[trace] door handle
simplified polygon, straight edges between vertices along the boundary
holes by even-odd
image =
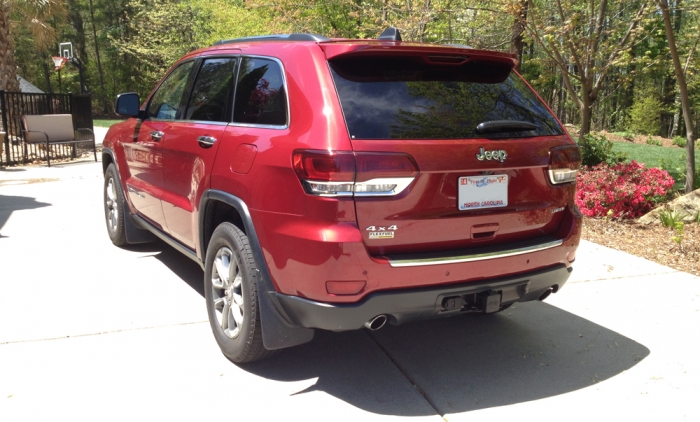
[[[150,133],[152,140],[156,141],[160,141],[163,137],[164,136],[164,132],[160,131],[153,131]]]
[[[203,148],[208,148],[212,146],[216,143],[217,139],[213,137],[209,136],[200,136],[196,139]]]

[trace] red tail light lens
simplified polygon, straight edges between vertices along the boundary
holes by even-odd
[[[364,153],[340,152],[313,150],[298,150],[293,153],[292,161],[294,170],[302,182],[307,193],[322,196],[390,196],[397,195],[409,186],[419,172],[418,167],[411,156],[399,153]]]
[[[355,158],[352,152],[307,151],[295,151],[293,155],[293,166],[298,176],[303,179],[318,181],[338,181],[353,182],[355,175]]]
[[[581,164],[581,157],[579,148],[575,145],[568,145],[550,149],[549,172],[549,177],[552,184],[559,184],[569,183],[575,181]]]

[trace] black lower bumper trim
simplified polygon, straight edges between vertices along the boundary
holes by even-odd
[[[548,290],[558,291],[568,280],[571,270],[562,265],[553,268],[506,278],[492,279],[485,281],[456,284],[430,288],[384,291],[371,294],[361,302],[352,304],[333,304],[313,301],[294,296],[277,293],[276,297],[279,304],[294,324],[302,327],[341,331],[359,329],[370,319],[379,315],[387,315],[390,323],[397,325],[413,320],[434,318],[458,314],[466,309],[457,309],[447,310],[443,305],[445,299],[453,297],[467,297],[480,294],[500,293],[502,306],[510,303],[536,300]]]

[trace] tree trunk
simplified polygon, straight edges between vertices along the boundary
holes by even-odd
[[[19,91],[19,83],[17,79],[15,58],[14,55],[14,41],[10,30],[9,9],[6,1],[0,1],[0,90],[12,91],[16,92]]]
[[[581,113],[581,126],[579,134],[579,142],[584,142],[585,136],[587,134],[591,131],[592,109],[592,105],[588,101],[584,101],[580,111]]]
[[[48,65],[45,60],[42,64],[43,64],[46,88],[45,88],[47,93],[52,93],[52,90],[50,80],[50,75]]]
[[[515,68],[516,72],[521,72],[521,66],[523,58],[523,50],[524,46],[523,41],[523,34],[527,20],[528,4],[528,0],[520,0],[520,8],[517,15],[514,20],[512,29],[511,44],[510,52],[517,55],[518,59],[518,63]]]
[[[676,110],[671,117],[667,111],[662,112],[662,134],[664,133],[663,128],[665,124],[666,116],[670,117],[667,133],[669,137],[673,137],[677,130],[681,109],[679,94],[676,91],[675,76],[669,73],[664,79],[661,93],[664,110]],[[673,29],[675,33],[679,33],[682,23],[682,11],[680,7],[682,0],[675,0],[675,10],[670,11]]]
[[[558,84],[559,88],[558,92],[559,92],[557,103],[558,101],[557,108],[557,116],[562,123],[566,124],[564,113],[564,109],[566,98],[566,88],[565,88],[562,76],[560,74],[559,78],[559,82]]]
[[[686,128],[686,136],[687,142],[686,147],[687,151],[686,174],[685,192],[690,194],[694,189],[694,175],[695,171],[694,144],[694,128],[691,113],[690,104],[685,76],[680,61],[676,46],[675,37],[667,0],[655,0],[661,10],[663,16],[669,48],[673,62],[680,93],[682,109]]]
[[[674,104],[674,109],[675,111],[673,115],[671,129],[669,133],[669,138],[673,138],[678,132],[678,126],[682,109],[680,98],[680,93],[676,93]]]
[[[84,27],[84,23],[77,0],[68,0],[69,18],[72,26],[76,33],[75,38],[75,43],[78,51],[78,55],[83,63],[87,65],[88,61],[88,57],[86,43],[86,39]]]
[[[108,113],[106,94],[103,72],[102,68],[98,42],[95,25],[94,13],[93,4],[92,0],[89,0],[91,22],[93,35],[95,44],[96,56],[98,67],[99,78],[100,78],[101,93],[103,105],[103,109],[104,115]]]

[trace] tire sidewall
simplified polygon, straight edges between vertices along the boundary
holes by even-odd
[[[235,231],[230,223],[223,223],[214,232],[207,249],[205,264],[204,283],[205,298],[210,325],[216,341],[224,355],[236,363],[245,359],[246,354],[252,340],[255,318],[253,303],[256,297],[251,290],[256,288],[251,281],[252,269],[240,254],[244,244],[234,235]],[[244,299],[243,311],[244,315],[243,326],[239,328],[238,335],[232,339],[228,337],[218,323],[214,303],[214,297],[212,284],[213,264],[217,253],[223,246],[230,249],[238,262],[242,277],[242,295]]]
[[[125,213],[125,205],[124,196],[115,165],[110,163],[105,173],[105,178],[103,186],[103,205],[105,222],[109,237],[113,244],[117,246],[122,246],[126,244],[124,223]],[[109,219],[109,210],[107,206],[107,202],[109,198],[107,194],[107,189],[110,180],[114,180],[112,182],[115,186],[117,207],[119,216],[118,215],[116,229],[112,229]]]

